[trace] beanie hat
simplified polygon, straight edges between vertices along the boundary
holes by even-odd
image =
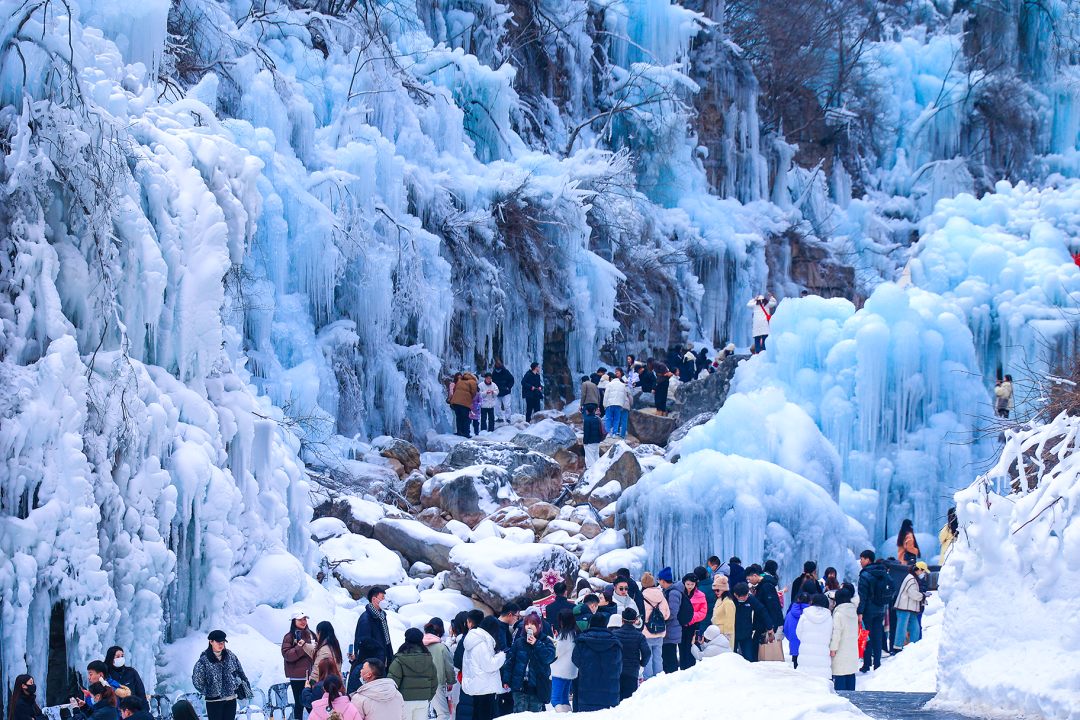
[[[608,618],[607,628],[618,628],[622,626],[623,622],[622,617],[618,614],[613,614]]]
[[[642,589],[652,588],[656,586],[656,581],[651,573],[645,572],[641,578],[640,585]]]
[[[715,592],[719,595],[730,590],[728,577],[722,574],[718,573],[714,577],[712,585]]]
[[[665,581],[670,583],[674,583],[673,576],[673,570],[669,567],[665,567],[658,573],[657,578],[658,581]]]

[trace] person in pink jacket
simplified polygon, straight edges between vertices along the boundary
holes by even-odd
[[[662,590],[656,584],[654,576],[647,571],[641,578],[640,584],[641,588],[643,609],[642,618],[643,626],[642,630],[651,652],[650,658],[644,669],[644,679],[648,679],[663,672],[662,656],[662,648],[666,629],[656,633],[649,632],[648,621],[654,609],[661,614],[665,622],[670,618],[670,608]]]
[[[698,637],[699,623],[706,619],[708,612],[708,604],[704,593],[697,587],[699,579],[695,573],[689,573],[683,577],[683,583],[685,590],[685,597],[689,598],[693,612],[690,623],[683,628],[683,634],[680,646],[680,669],[687,669],[697,663],[692,652],[692,648]]]
[[[362,716],[343,689],[343,681],[336,675],[331,675],[321,680],[324,691],[323,697],[314,701],[309,716],[309,720],[327,720],[334,711],[340,716],[341,720],[362,720]]]

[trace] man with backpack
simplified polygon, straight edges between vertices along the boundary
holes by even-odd
[[[684,626],[689,625],[693,616],[693,608],[690,600],[686,597],[682,583],[673,583],[673,572],[670,567],[666,567],[658,573],[659,583],[669,607],[669,616],[666,622],[665,634],[662,646],[662,657],[663,669],[665,673],[672,673],[680,670],[680,663],[678,655],[678,648],[681,642]]]
[[[858,613],[859,621],[869,634],[863,656],[862,673],[868,673],[872,663],[874,670],[881,666],[881,656],[884,639],[884,618],[894,594],[893,582],[883,561],[876,560],[875,553],[871,550],[864,550],[860,555],[861,570],[858,582],[858,592],[859,598]]]

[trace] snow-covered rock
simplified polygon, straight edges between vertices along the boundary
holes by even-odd
[[[538,543],[520,544],[500,538],[487,538],[480,541],[457,546],[450,553],[451,569],[444,579],[444,587],[462,590],[465,594],[474,595],[491,607],[497,609],[506,603],[522,595],[537,597],[548,594],[555,583],[576,577],[579,563],[574,555],[559,546]]]
[[[562,469],[559,463],[548,456],[511,443],[492,443],[473,440],[467,440],[457,445],[436,469],[440,473],[478,465],[489,465],[501,467],[509,473],[514,491],[521,497],[533,497],[549,502],[555,500],[561,491],[562,483]]]
[[[458,470],[438,473],[424,483],[421,501],[424,507],[438,507],[466,525],[473,527],[500,508],[516,501],[518,497],[512,486],[510,473],[503,468],[493,465],[473,465]]]
[[[462,542],[458,537],[448,532],[440,532],[418,521],[403,519],[382,519],[375,525],[373,537],[388,548],[400,552],[411,563],[421,562],[433,568],[436,572],[450,569],[449,555],[451,550]]]
[[[371,587],[405,584],[409,581],[399,556],[378,541],[359,535],[349,533],[327,540],[320,545],[319,549],[325,557],[326,566],[335,579],[357,600],[363,598]]]

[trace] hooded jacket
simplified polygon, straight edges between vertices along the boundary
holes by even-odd
[[[703,633],[704,642],[699,646],[696,645],[691,647],[691,651],[695,658],[699,660],[704,658],[711,657],[732,651],[728,638],[721,632],[720,628],[714,625],[710,625]]]
[[[763,296],[759,296],[752,299],[747,303],[747,307],[753,308],[753,324],[752,337],[768,336],[770,331],[769,326],[770,319],[768,316],[772,315],[777,305],[777,301],[775,297],[769,296],[767,300]],[[764,305],[764,309],[758,299],[762,299]]]
[[[858,581],[858,592],[859,600],[858,615],[873,615],[882,614],[886,611],[886,607],[873,602],[874,588],[878,583],[885,581],[888,575],[888,569],[881,560],[869,564],[861,570]]]
[[[699,589],[695,588],[694,592],[690,597],[690,601],[693,607],[693,613],[691,621],[691,625],[695,625],[708,617],[708,604],[704,593]]]
[[[451,405],[459,405],[471,408],[474,398],[478,391],[478,384],[474,375],[470,373],[465,372],[462,377],[455,385],[451,399]]]
[[[437,673],[431,653],[415,650],[411,652],[397,653],[388,671],[388,677],[395,682],[404,701],[430,701],[434,696],[438,686]]]
[[[858,637],[859,631],[855,605],[849,602],[838,604],[833,613],[833,625],[830,643],[830,650],[836,653],[831,662],[832,674],[836,676],[854,675],[859,669],[861,661],[858,652]]]
[[[604,438],[603,428],[602,422],[598,416],[594,415],[586,415],[583,419],[583,434],[582,445],[598,444],[602,442]]]
[[[800,640],[798,636],[797,629],[798,623],[805,609],[809,607],[809,604],[796,602],[789,609],[783,625],[784,636],[788,640],[790,656],[798,656],[800,653]]]
[[[769,630],[768,612],[757,598],[751,593],[744,602],[731,598],[735,609],[734,636],[736,641],[762,637]]]
[[[591,628],[577,637],[572,659],[579,670],[578,683],[578,702],[582,711],[618,706],[620,698],[620,684],[619,679],[622,668],[622,651],[618,638],[607,628]]]
[[[452,685],[456,680],[456,672],[454,666],[452,653],[449,647],[438,637],[432,634],[424,634],[423,642],[430,652],[436,672],[438,685]]]
[[[832,616],[828,609],[811,605],[804,609],[797,625],[797,633],[800,645],[798,670],[814,676],[829,679],[833,676],[830,646],[832,635]]]
[[[463,640],[464,650],[462,662],[462,689],[467,693],[474,696],[499,693],[504,689],[500,671],[506,660],[506,652],[495,652],[495,641],[487,632],[480,628],[472,628]]]
[[[511,647],[507,662],[510,667],[510,687],[512,691],[533,694],[541,704],[547,704],[551,699],[551,665],[557,658],[555,645],[550,637],[540,635],[533,644],[529,644],[524,634],[517,638]]]
[[[680,607],[683,602],[689,602],[685,595],[683,586],[681,582],[669,586],[664,592],[669,608],[669,614],[666,625],[666,632],[664,638],[664,644],[679,644],[682,639],[683,629],[678,620],[678,615]]]
[[[362,720],[360,712],[350,700],[349,696],[342,693],[330,704],[328,694],[324,694],[322,698],[314,700],[308,720],[327,720],[331,712],[337,711],[343,720]]]
[[[651,651],[643,633],[632,625],[623,624],[612,632],[619,641],[622,653],[622,675],[630,675],[637,679],[641,667],[647,664],[651,656]]]
[[[363,720],[405,720],[405,710],[404,701],[393,680],[386,678],[381,678],[362,685],[352,696],[352,703],[359,712]]]
[[[760,581],[757,585],[755,595],[765,607],[770,616],[770,628],[774,630],[784,624],[784,614],[778,591],[778,579],[773,575],[766,573],[762,573]]]

